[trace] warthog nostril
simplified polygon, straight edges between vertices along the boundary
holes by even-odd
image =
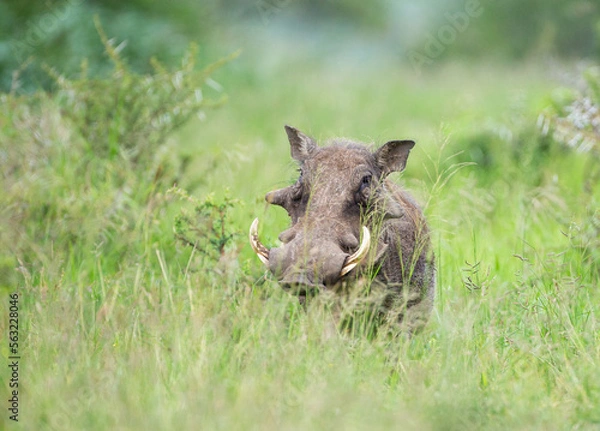
[[[319,288],[315,286],[311,286],[300,284],[283,284],[282,287],[284,290],[294,295],[306,297],[307,296],[315,296],[319,292]]]
[[[315,283],[308,278],[305,274],[299,273],[287,275],[279,282],[282,287],[292,293],[302,296],[304,296],[317,293],[320,289],[326,288],[325,286],[319,283]]]
[[[355,250],[359,245],[359,241],[357,237],[353,234],[352,233],[348,233],[344,235],[343,235],[340,240],[340,244],[344,250],[348,251],[353,250]]]

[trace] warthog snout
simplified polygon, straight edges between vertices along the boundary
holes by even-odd
[[[359,243],[355,235],[349,234],[337,241],[332,241],[324,234],[319,238],[314,238],[305,232],[299,233],[289,230],[280,235],[283,245],[269,250],[258,240],[258,219],[255,219],[250,228],[250,241],[253,249],[269,269],[276,276],[283,287],[298,291],[316,290],[335,285],[346,275],[365,259],[370,247],[370,234],[368,228],[362,227],[362,241]],[[346,250],[355,249],[349,254]]]

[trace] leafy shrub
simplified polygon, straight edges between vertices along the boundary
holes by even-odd
[[[59,87],[58,97],[63,109],[63,115],[71,120],[76,129],[81,133],[94,155],[104,158],[119,155],[134,162],[146,161],[154,155],[158,145],[164,142],[167,135],[203,110],[219,103],[204,99],[202,88],[213,71],[233,57],[220,60],[201,71],[195,71],[196,46],[192,45],[184,58],[180,69],[170,72],[156,60],[152,60],[154,74],[142,75],[131,72],[119,55],[119,49],[107,37],[96,18],[97,28],[108,55],[115,66],[111,79],[88,78],[84,63],[80,79],[69,80],[48,68]]]
[[[29,95],[5,94],[0,96],[0,186],[5,191],[0,198],[0,273],[8,286],[17,282],[14,268],[20,266],[38,274],[37,268],[52,267],[61,272],[69,262],[84,262],[102,257],[103,264],[118,270],[153,248],[148,246],[161,240],[168,203],[164,190],[176,181],[182,164],[171,155],[166,144],[167,136],[191,117],[218,104],[201,96],[210,74],[229,59],[224,59],[200,71],[195,70],[195,51],[192,47],[179,70],[169,71],[154,61],[155,73],[144,75],[132,72],[120,57],[118,52],[97,23],[102,41],[116,68],[109,78],[88,78],[84,72],[79,79],[71,80],[49,69],[59,86],[53,95],[40,92]]]
[[[592,68],[584,74],[586,89],[581,93],[575,94],[573,100],[568,102],[556,101],[550,110],[542,116],[540,120],[544,133],[550,134],[558,141],[578,151],[590,153],[593,157],[600,158],[600,68]]]
[[[211,194],[201,201],[191,196],[184,190],[178,187],[174,187],[168,191],[187,201],[193,205],[192,213],[184,208],[176,218],[174,227],[175,237],[184,245],[191,247],[205,258],[211,261],[218,261],[226,256],[226,252],[232,247],[234,243],[242,234],[230,223],[230,210],[240,202],[226,195],[220,201]]]

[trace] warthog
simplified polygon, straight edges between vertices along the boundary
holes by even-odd
[[[381,311],[412,331],[425,323],[432,309],[435,289],[435,271],[428,229],[422,212],[411,196],[387,178],[390,173],[402,171],[405,167],[409,153],[416,143],[410,140],[389,141],[373,152],[363,145],[343,139],[335,139],[327,146],[319,147],[313,139],[294,128],[286,126],[292,156],[300,165],[300,175],[295,184],[269,193],[265,196],[266,202],[284,207],[291,218],[292,226],[279,235],[282,246],[268,249],[258,240],[258,219],[254,220],[250,229],[250,241],[253,249],[261,260],[276,277],[281,285],[297,294],[303,302],[307,295],[326,290],[345,291],[356,285],[367,286],[366,292],[381,292],[379,307]]]

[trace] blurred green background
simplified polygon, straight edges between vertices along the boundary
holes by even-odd
[[[600,413],[600,71],[600,6],[597,0],[416,1],[302,0],[46,1],[0,0],[0,312],[8,312],[8,293],[19,292],[22,429],[250,429],[413,429],[417,430],[598,429]],[[292,183],[296,174],[282,126],[287,123],[320,140],[342,135],[377,146],[390,139],[413,139],[417,142],[403,174],[393,176],[421,202],[431,228],[438,271],[436,302],[428,327],[411,338],[373,332],[368,320],[351,332],[342,330],[331,321],[331,303],[319,296],[304,309],[268,276],[247,243],[247,229],[255,216],[261,219],[261,239],[270,247],[289,223],[286,213],[263,202],[266,191]],[[0,353],[7,359],[7,318],[0,319]],[[8,374],[0,370],[0,399],[9,400]],[[210,68],[204,67],[239,50],[241,55]],[[0,430],[12,427],[2,403]]]
[[[75,0],[31,1],[3,0],[0,5],[0,89],[10,89],[12,72],[32,55],[39,62],[45,62],[67,73],[75,73],[83,57],[88,58],[93,71],[100,72],[108,66],[91,17],[98,14],[108,34],[127,44],[122,51],[135,69],[147,72],[151,55],[169,64],[179,58],[190,40],[199,42],[203,56],[210,57],[241,48],[245,52],[243,62],[254,68],[267,68],[274,62],[319,60],[337,63],[341,67],[355,67],[357,63],[391,62],[398,67],[414,67],[416,63],[425,65],[424,70],[434,69],[449,60],[484,61],[491,59],[513,62],[531,59],[555,58],[569,60],[581,58],[596,59],[600,57],[600,4],[591,0],[518,1],[454,0],[396,1],[376,0],[367,3],[356,0],[299,0],[207,1],[177,0],[166,3],[143,0],[121,1]],[[22,85],[25,90],[49,83],[48,78],[34,64],[23,74]]]

